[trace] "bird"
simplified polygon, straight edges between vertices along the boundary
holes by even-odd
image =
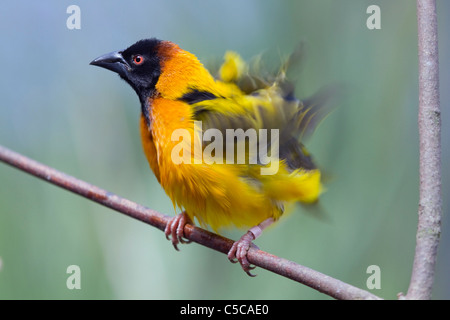
[[[226,51],[223,63],[215,73],[207,69],[196,56],[170,41],[150,38],[138,41],[125,49],[104,54],[93,60],[90,64],[115,72],[134,89],[140,101],[140,136],[144,153],[157,180],[180,213],[171,218],[164,231],[166,236],[177,250],[179,244],[188,243],[183,231],[186,224],[198,224],[219,233],[228,228],[235,228],[247,230],[240,239],[234,242],[226,257],[233,263],[239,262],[243,270],[250,276],[255,276],[250,272],[255,268],[247,258],[248,249],[257,246],[252,242],[261,235],[264,229],[276,222],[294,204],[315,204],[324,190],[320,171],[303,142],[324,116],[323,107],[327,95],[320,92],[302,100],[295,97],[295,84],[286,76],[301,55],[302,50],[295,51],[276,72],[263,71],[257,62],[252,68],[235,51]],[[228,132],[236,134],[228,139]]]

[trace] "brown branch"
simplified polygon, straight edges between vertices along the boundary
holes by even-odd
[[[58,186],[66,189],[129,216],[163,230],[168,222],[170,217],[118,196],[100,188],[44,165],[8,149],[0,146],[0,160],[10,165]],[[338,299],[381,299],[368,292],[296,263],[270,254],[263,251],[251,248],[248,254],[249,261],[255,265],[308,286],[332,297]],[[234,241],[191,225],[186,225],[184,231],[185,237],[190,240],[212,249],[227,254]]]
[[[437,251],[439,241],[442,210],[441,185],[441,145],[440,141],[441,129],[441,120],[439,96],[439,70],[436,3],[435,0],[417,0],[418,38],[419,70],[419,109],[418,118],[420,149],[420,188],[418,218],[418,226],[416,238],[416,248],[410,285],[406,297],[408,299],[430,299],[432,289]]]

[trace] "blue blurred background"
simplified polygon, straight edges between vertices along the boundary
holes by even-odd
[[[418,198],[418,145],[417,112],[418,105],[417,30],[414,1],[347,0],[219,1],[196,0],[186,1],[30,1],[2,1],[0,8],[1,71],[0,78],[0,144],[67,173],[166,214],[174,214],[173,206],[150,171],[141,149],[138,129],[139,103],[135,93],[114,74],[88,65],[90,61],[104,53],[125,48],[139,39],[153,37],[170,40],[198,56],[206,65],[219,62],[227,49],[237,50],[246,60],[263,52],[268,65],[274,65],[291,52],[300,41],[306,42],[307,55],[297,87],[297,94],[304,98],[328,83],[341,83],[347,88],[341,104],[319,127],[307,145],[330,178],[320,205],[329,217],[324,221],[300,210],[283,219],[256,242],[261,249],[299,263],[366,290],[367,266],[378,265],[381,270],[381,289],[371,291],[385,298],[395,299],[398,292],[407,292],[414,252]],[[4,165],[0,163],[0,299],[328,299],[310,288],[257,268],[257,278],[250,278],[224,256],[195,244],[180,247],[182,252],[176,252],[160,231]],[[438,6],[441,84],[444,218],[433,298],[450,299],[449,209],[450,161],[449,64],[450,2],[440,0]],[[373,3],[381,7],[381,30],[368,30],[366,8]],[[67,267],[74,264],[81,268],[81,290],[70,290],[66,287]],[[69,30],[66,25],[68,5],[77,4],[81,10],[81,29]],[[241,232],[231,230],[226,236],[237,239]]]

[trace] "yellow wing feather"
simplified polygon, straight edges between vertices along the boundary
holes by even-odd
[[[320,181],[320,171],[313,166],[302,145],[285,132],[279,136],[286,141],[280,141],[280,158],[276,160],[278,164],[278,171],[273,175],[261,175],[260,170],[265,165],[260,164],[193,164],[196,156],[190,146],[184,148],[190,155],[192,164],[184,163],[175,164],[171,158],[171,152],[180,141],[171,141],[172,133],[177,129],[187,129],[192,142],[198,138],[194,125],[194,120],[201,120],[204,124],[203,130],[214,126],[222,130],[229,128],[284,129],[293,123],[298,126],[304,117],[300,108],[301,102],[284,98],[281,88],[276,81],[266,88],[260,88],[250,95],[244,94],[236,83],[248,69],[238,54],[228,53],[220,72],[221,80],[214,79],[195,56],[180,49],[176,46],[168,51],[162,74],[156,86],[159,95],[153,99],[149,105],[151,124],[150,129],[142,117],[141,124],[141,134],[145,153],[152,169],[166,192],[176,206],[185,210],[192,219],[197,218],[201,225],[210,227],[216,231],[228,226],[251,227],[270,217],[278,219],[283,212],[285,203],[298,201],[309,203],[316,202],[322,189]],[[194,90],[209,93],[211,98],[190,104],[182,100],[182,96]],[[289,154],[289,157],[281,158],[281,154]],[[164,67],[172,72],[164,72]]]

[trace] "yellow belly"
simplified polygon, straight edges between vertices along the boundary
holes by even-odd
[[[163,188],[172,201],[175,207],[185,211],[192,220],[197,219],[201,226],[208,226],[217,232],[222,228],[233,226],[241,228],[254,226],[271,217],[277,220],[283,212],[284,205],[289,202],[300,201],[309,203],[317,200],[321,191],[320,174],[319,170],[300,170],[289,172],[282,161],[279,162],[279,168],[277,173],[273,175],[260,175],[258,167],[254,166],[230,164],[191,164],[185,163],[175,164],[171,158],[171,151],[175,144],[171,139],[171,134],[175,128],[171,124],[183,125],[182,121],[161,122],[161,117],[155,117],[150,129],[142,116],[141,118],[141,138],[144,151],[151,168]],[[180,114],[178,120],[183,119],[189,115]],[[177,115],[171,117],[176,119]]]

